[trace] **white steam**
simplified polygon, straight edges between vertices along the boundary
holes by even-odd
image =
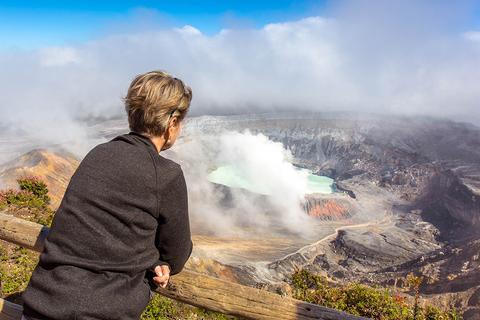
[[[197,230],[218,235],[238,235],[247,232],[290,232],[305,235],[309,233],[312,219],[303,211],[302,207],[304,196],[307,192],[307,173],[295,169],[291,162],[292,158],[290,151],[284,149],[281,143],[271,141],[262,134],[252,134],[247,130],[242,133],[226,131],[216,135],[197,135],[189,136],[188,141],[180,141],[171,154],[174,159],[182,164],[187,182],[189,194],[190,208],[192,224]],[[257,184],[258,188],[270,191],[268,196],[263,196],[235,188],[230,189],[232,200],[229,205],[222,204],[224,193],[208,181],[208,175],[212,170],[221,165],[229,165],[237,167],[244,174],[246,179]]]

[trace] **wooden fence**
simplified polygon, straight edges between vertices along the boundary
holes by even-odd
[[[366,319],[361,317],[353,316],[340,311],[301,301],[266,291],[222,280],[185,269],[178,274],[171,277],[166,288],[158,287],[157,292],[162,295],[192,305],[214,311],[249,319],[275,320],[280,319],[296,319],[303,320],[312,319],[335,320],[343,320]],[[45,238],[48,234],[49,228],[42,225],[14,217],[0,212],[0,239],[40,252],[42,251]],[[22,307],[1,298],[0,303],[0,319],[17,320],[21,319]]]

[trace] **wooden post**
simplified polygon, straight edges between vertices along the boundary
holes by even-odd
[[[252,319],[274,320],[279,319],[300,319],[304,320],[311,319],[337,320],[342,319],[348,320],[361,319],[366,319],[347,314],[347,313],[298,300],[287,297],[283,297],[277,294],[264,290],[253,288],[207,276],[187,270],[185,270],[180,273],[172,277],[167,288],[158,288],[157,292],[165,296],[193,305],[231,315],[239,316],[243,318]]]
[[[22,306],[13,303],[0,298],[0,320],[20,320],[23,310]]]
[[[230,315],[238,316],[249,319],[273,320],[278,319],[305,320],[309,319],[330,320],[359,320],[364,318],[347,314],[347,313],[275,294],[270,292],[222,280],[185,269],[178,274],[171,277],[167,288],[158,287],[157,292],[162,295],[196,306]],[[41,252],[49,228],[2,213],[0,213],[0,239],[8,241]],[[20,319],[20,317],[15,318],[2,318],[5,310],[15,316],[11,302],[3,301],[0,319]]]
[[[7,241],[33,250],[39,252],[43,251],[43,245],[45,238],[48,233],[49,228],[36,223],[32,222],[9,215],[8,214],[0,213],[0,238]]]

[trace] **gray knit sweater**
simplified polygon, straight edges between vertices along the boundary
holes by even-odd
[[[183,173],[180,165],[160,155],[149,138],[138,133],[131,132],[116,137],[109,141],[98,145],[88,152],[71,178],[59,208],[56,212],[38,264],[34,270],[26,291],[22,295],[24,302],[24,314],[34,319],[138,319],[149,301],[150,288],[154,288],[151,271],[156,265],[169,264],[172,276],[181,271],[192,250],[188,211],[187,190]]]

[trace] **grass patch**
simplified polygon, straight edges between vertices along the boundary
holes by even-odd
[[[1,246],[0,247],[1,252],[0,259],[1,259],[0,266],[0,284],[2,297],[23,291],[26,287],[30,278],[34,268],[38,262],[39,254],[16,245],[6,244]]]
[[[233,317],[191,306],[174,300],[155,293],[154,296],[142,314],[140,320],[169,320],[173,319],[198,320],[221,320],[238,319]]]

